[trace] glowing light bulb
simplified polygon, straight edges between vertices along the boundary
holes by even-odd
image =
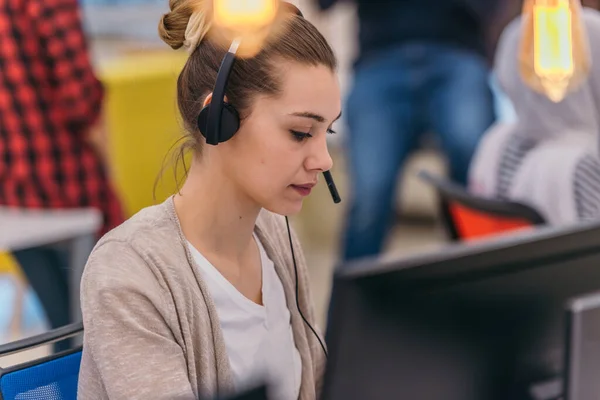
[[[559,102],[571,91],[575,90],[588,76],[590,65],[590,57],[586,32],[581,17],[581,6],[579,0],[525,0],[523,14],[523,37],[520,54],[520,70],[523,80],[535,90],[545,95],[554,102]]]
[[[280,21],[282,17],[280,4],[282,0],[213,0],[213,22],[218,35],[217,40],[223,40],[223,45],[226,46],[234,39],[240,39],[240,46],[237,53],[238,57],[251,57],[258,53],[263,46],[266,40],[269,35],[277,34]]]
[[[533,15],[534,31],[534,49],[535,53],[534,68],[536,75],[541,78],[541,82],[551,99],[558,100],[562,99],[566,93],[569,82],[574,73],[572,29],[572,14],[567,1],[560,1],[554,8],[547,5],[534,5]]]
[[[278,0],[214,0],[214,23],[228,29],[243,31],[253,31],[264,27],[272,23],[275,19],[278,7]]]

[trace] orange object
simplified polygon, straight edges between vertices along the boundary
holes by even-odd
[[[533,229],[534,225],[526,219],[520,218],[493,216],[487,213],[474,210],[452,202],[448,207],[457,233],[463,241],[471,241],[495,235],[505,232],[528,229]]]

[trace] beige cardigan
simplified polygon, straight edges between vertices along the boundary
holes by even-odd
[[[143,210],[101,239],[90,256],[82,279],[81,298],[84,326],[84,346],[79,382],[78,399],[93,399],[127,400],[138,399],[194,399],[229,395],[233,387],[229,362],[215,307],[204,282],[186,244],[171,198],[163,203]],[[285,290],[295,342],[302,359],[302,379],[299,400],[315,400],[320,388],[325,363],[323,351],[314,335],[304,323],[296,307],[294,271],[284,217],[263,210],[257,221],[255,231],[274,265]],[[305,316],[315,326],[305,259],[295,234],[294,247],[298,265],[299,281],[299,303]]]

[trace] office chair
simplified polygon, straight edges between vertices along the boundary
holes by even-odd
[[[0,400],[76,400],[77,396],[78,378],[83,347],[79,347],[59,353],[6,368],[0,368]],[[74,336],[83,332],[83,322],[78,322],[31,337],[6,344],[0,346],[0,362],[2,357],[29,350]]]
[[[516,230],[529,229],[546,223],[543,217],[533,208],[520,203],[485,198],[473,195],[461,186],[455,183],[436,176],[426,171],[420,171],[418,175],[421,179],[430,184],[436,189],[439,197],[442,222],[451,240],[456,241],[470,241],[493,235]]]

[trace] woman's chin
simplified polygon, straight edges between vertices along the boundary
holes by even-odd
[[[301,199],[297,199],[291,200],[286,199],[268,205],[262,206],[267,210],[276,214],[287,216],[292,216],[298,214],[302,210],[303,200]]]

